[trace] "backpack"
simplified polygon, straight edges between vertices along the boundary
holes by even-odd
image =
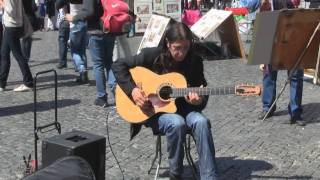
[[[132,18],[129,14],[129,7],[127,3],[122,0],[101,0],[101,2],[103,9],[103,15],[101,18],[103,25],[103,30],[104,32],[113,33],[120,33],[129,32],[130,25]]]

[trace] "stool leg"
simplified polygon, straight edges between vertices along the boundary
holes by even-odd
[[[156,145],[156,153],[154,159],[152,161],[151,167],[149,168],[148,173],[149,175],[150,173],[153,168],[155,161],[158,157],[159,153],[159,145],[160,147],[160,152],[161,150],[161,137],[159,136],[157,136]]]
[[[159,147],[158,152],[159,152],[159,156],[158,163],[155,175],[154,180],[158,180],[157,179],[158,176],[161,163],[162,157],[161,142],[161,136],[158,137],[160,137],[159,140],[160,138],[159,142],[159,146],[157,147]]]
[[[187,142],[185,142],[185,152],[188,163],[192,170],[192,172],[194,179],[197,179],[197,170],[192,158],[190,152],[191,148],[190,147],[190,136],[192,135],[188,135]]]

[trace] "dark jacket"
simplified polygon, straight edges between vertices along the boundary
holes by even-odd
[[[287,9],[291,9],[295,8],[291,0],[273,0],[273,6],[274,10]]]
[[[320,8],[320,0],[307,0],[305,1],[310,2],[309,7],[310,8]]]
[[[48,16],[50,18],[54,16],[55,16],[55,0],[45,0],[46,9],[46,13]]]
[[[142,50],[140,54],[134,56],[129,58],[119,59],[112,65],[112,69],[115,75],[118,84],[126,94],[130,97],[132,91],[136,86],[136,85],[131,76],[129,69],[137,66],[141,66],[151,70],[151,71],[156,72],[154,64],[158,58],[161,52],[161,48],[157,47],[158,48],[146,48]],[[180,62],[178,66],[179,68],[175,72],[181,73],[185,77],[187,81],[188,87],[198,87],[202,85],[207,86],[203,71],[203,62],[202,58],[194,54],[189,53],[184,61]],[[177,107],[177,112],[181,112],[183,116],[192,111],[202,111],[205,107],[207,103],[208,97],[206,95],[202,104],[196,106],[190,104],[185,101],[184,97],[177,98],[175,102]],[[135,125],[131,132],[131,139],[140,131],[141,126]],[[173,72],[172,70],[168,70],[168,72]]]
[[[37,11],[37,7],[34,0],[24,0],[22,1],[23,3],[23,7],[26,14],[32,26],[34,31],[36,31],[40,29],[40,23],[35,13]]]

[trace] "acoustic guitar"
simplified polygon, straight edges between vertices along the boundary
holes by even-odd
[[[133,102],[133,100],[127,96],[121,88],[117,84],[116,91],[116,107],[119,114],[122,118],[128,122],[133,123],[140,123],[148,119],[157,113],[161,112],[170,113],[174,113],[177,109],[175,103],[175,98],[187,96],[189,92],[196,92],[200,95],[221,95],[234,94],[242,96],[260,95],[261,91],[261,87],[253,85],[238,85],[231,87],[216,88],[202,87],[187,87],[187,83],[183,75],[176,73],[170,73],[162,75],[155,74],[155,73],[145,68],[141,67],[136,67],[129,70],[137,86],[143,90],[151,104],[153,108],[152,112],[145,112]]]

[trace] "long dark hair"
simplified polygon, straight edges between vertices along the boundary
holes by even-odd
[[[178,22],[174,22],[169,25],[169,26],[165,33],[164,39],[163,39],[161,47],[162,47],[162,51],[158,57],[157,58],[153,66],[155,71],[158,73],[167,73],[171,70],[176,70],[177,68],[177,64],[173,59],[169,50],[167,46],[167,43],[173,43],[180,40],[186,40],[190,41],[190,47],[186,57],[192,54],[193,35],[191,31],[185,24]]]

